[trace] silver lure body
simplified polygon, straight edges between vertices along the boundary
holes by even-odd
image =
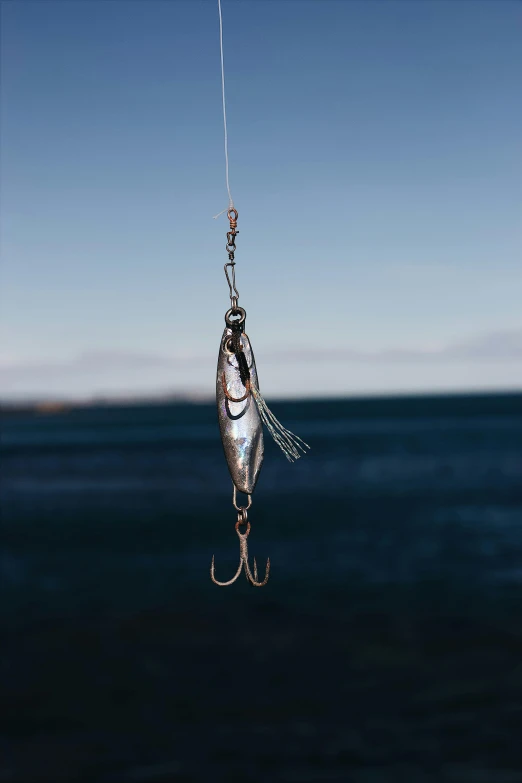
[[[241,380],[236,355],[226,346],[233,334],[231,328],[225,328],[221,341],[217,368],[216,391],[219,426],[225,455],[233,483],[238,491],[252,495],[262,466],[264,451],[262,423],[253,395],[249,392],[242,402],[233,402],[226,395],[223,386],[223,380],[229,396],[235,399],[243,397],[247,391]],[[248,336],[243,333],[240,338],[244,354],[250,370],[251,382],[257,387],[258,383],[254,357]]]

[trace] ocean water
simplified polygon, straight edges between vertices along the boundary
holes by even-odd
[[[215,553],[217,578],[229,579],[237,567],[238,549],[230,484],[213,405],[88,406],[55,412],[3,411],[1,468],[3,669],[6,699],[1,721],[0,772],[1,781],[200,781],[352,781],[359,783],[522,780],[522,619],[522,394],[280,402],[272,406],[280,421],[311,444],[311,453],[292,466],[270,441],[249,518],[252,524],[249,546],[261,570],[268,555],[272,565],[270,582],[260,591],[243,580],[223,590],[209,580],[210,559]]]

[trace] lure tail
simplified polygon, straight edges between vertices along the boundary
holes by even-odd
[[[251,391],[256,403],[259,414],[263,422],[269,431],[274,440],[281,449],[289,461],[293,462],[300,458],[302,454],[306,454],[306,450],[310,449],[309,445],[296,435],[284,427],[270,410],[260,392],[256,384],[251,382]]]

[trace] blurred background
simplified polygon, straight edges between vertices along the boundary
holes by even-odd
[[[239,558],[230,485],[212,400],[216,360],[229,293],[224,277],[226,217],[211,218],[226,206],[217,3],[213,0],[3,1],[1,7],[1,342],[2,686],[0,780],[15,783],[158,781],[418,783],[510,783],[522,780],[522,624],[522,453],[521,90],[520,5],[512,2],[348,2],[324,0],[223,0],[231,188],[239,214],[236,275],[264,395],[281,421],[313,446],[307,457],[291,466],[270,441],[254,501],[250,548],[260,564],[270,555],[273,570],[267,588],[255,591],[243,580],[221,591],[208,578],[212,553],[220,580],[233,576]]]

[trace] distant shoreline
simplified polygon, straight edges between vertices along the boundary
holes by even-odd
[[[32,400],[0,400],[0,410],[4,415],[15,414],[54,415],[87,409],[109,409],[178,406],[197,406],[214,404],[213,396],[191,397],[180,395],[157,397],[126,397],[94,398],[85,400],[44,398]],[[370,393],[363,395],[328,396],[273,400],[278,405],[303,405],[321,403],[351,405],[358,407],[370,408],[384,403],[404,405],[409,401],[417,405],[463,400],[473,401],[475,405],[482,401],[489,407],[488,403],[506,401],[519,403],[522,413],[522,390],[502,390],[498,391],[480,390],[470,391],[410,392],[387,394]]]

